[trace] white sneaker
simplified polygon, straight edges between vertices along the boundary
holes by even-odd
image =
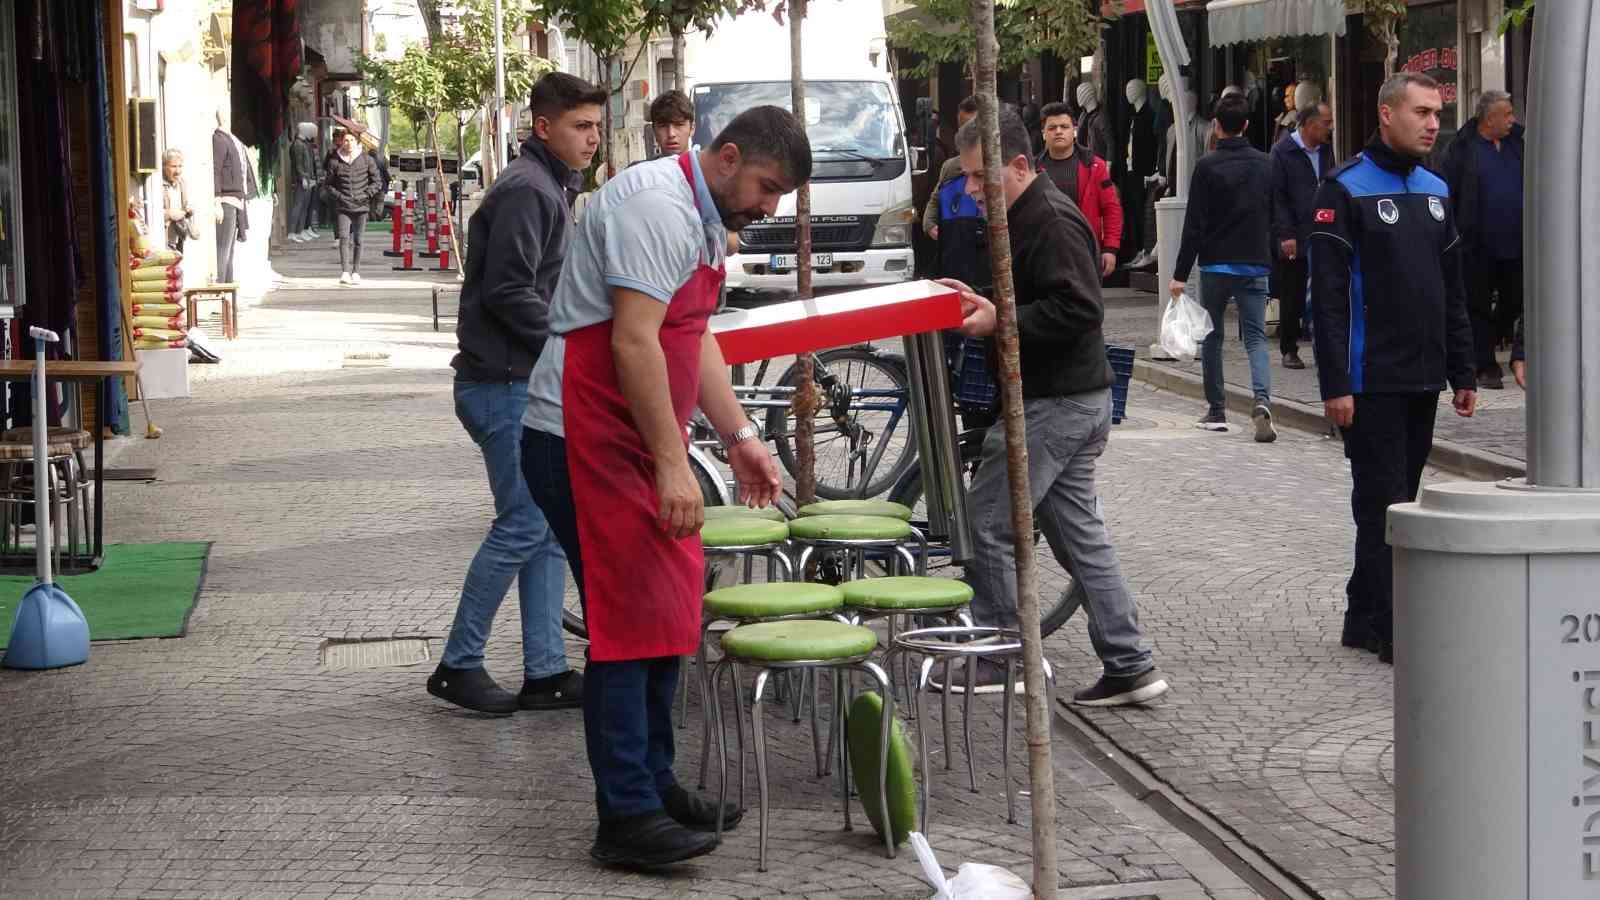
[[[342,272],[339,278],[339,284],[344,285],[348,285],[352,283],[350,273]]]
[[[355,272],[350,274],[350,285],[359,285],[361,282],[361,276],[359,272]]]
[[[292,242],[300,243],[304,241],[304,239],[298,232],[293,234],[289,235],[287,239]]]
[[[316,233],[311,229],[308,228],[299,233],[302,242],[310,241],[315,239]]]

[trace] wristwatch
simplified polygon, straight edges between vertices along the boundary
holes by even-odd
[[[760,432],[755,424],[747,421],[746,424],[729,435],[722,436],[721,440],[725,449],[731,449],[735,446],[749,440],[759,437]]]

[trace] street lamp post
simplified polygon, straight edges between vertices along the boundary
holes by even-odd
[[[494,97],[494,124],[493,128],[494,144],[493,152],[494,168],[497,176],[505,167],[504,96],[505,74],[504,62],[503,20],[502,0],[494,0],[494,52],[495,74]]]
[[[1600,310],[1586,300],[1584,286],[1594,282],[1600,195],[1592,186],[1600,167],[1583,153],[1600,138],[1600,102],[1580,97],[1577,118],[1549,114],[1572,107],[1571,73],[1600,71],[1600,9],[1589,3],[1540,3],[1532,61],[1529,113],[1540,121],[1573,123],[1541,132],[1529,142],[1525,165],[1525,319],[1530,382],[1527,407],[1527,480],[1494,484],[1448,483],[1426,487],[1418,501],[1389,509],[1389,537],[1394,548],[1396,895],[1411,900],[1482,897],[1522,900],[1593,896],[1600,879],[1600,613],[1594,587],[1600,571]]]

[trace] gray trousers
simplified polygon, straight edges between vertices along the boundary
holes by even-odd
[[[222,218],[217,224],[216,239],[217,258],[216,263],[217,283],[233,283],[233,255],[237,237],[237,223],[238,209],[228,204],[222,204]]]
[[[1108,676],[1138,675],[1154,666],[1150,652],[1144,644],[1135,606],[1102,516],[1094,478],[1096,461],[1105,449],[1111,426],[1111,397],[1108,389],[1066,397],[1036,398],[1024,401],[1030,486],[1036,521],[1056,558],[1074,579],[1069,601],[1085,606],[1090,638]],[[1003,420],[992,426],[985,437],[981,460],[967,498],[975,535],[975,555],[967,569],[975,592],[971,610],[978,625],[1018,626],[1016,568]]]

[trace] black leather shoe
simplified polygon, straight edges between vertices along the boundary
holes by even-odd
[[[1379,661],[1386,664],[1393,665],[1394,659],[1394,651],[1393,642],[1388,640],[1380,640],[1380,645],[1377,651]]]
[[[1370,652],[1376,653],[1380,651],[1381,641],[1377,636],[1369,632],[1362,634],[1345,631],[1341,638],[1341,645],[1348,648],[1364,650]]]
[[[716,803],[700,795],[692,793],[677,784],[661,794],[665,811],[677,823],[692,830],[706,832],[715,832],[717,810]],[[723,831],[732,831],[742,818],[743,812],[734,802],[724,805],[722,827]]]
[[[664,810],[601,823],[596,840],[591,849],[591,857],[603,865],[633,869],[648,869],[669,865],[709,853],[718,846],[719,840],[712,834],[691,830],[676,822]]]
[[[517,696],[499,687],[483,668],[457,669],[446,667],[441,663],[427,681],[427,691],[434,696],[466,709],[498,716],[509,716],[518,709]]]
[[[569,670],[561,675],[535,680],[525,680],[523,687],[516,700],[522,710],[551,710],[575,708],[582,705],[584,681],[582,672]]]
[[[1282,365],[1284,369],[1302,370],[1307,367],[1296,350],[1283,355],[1282,361]]]

